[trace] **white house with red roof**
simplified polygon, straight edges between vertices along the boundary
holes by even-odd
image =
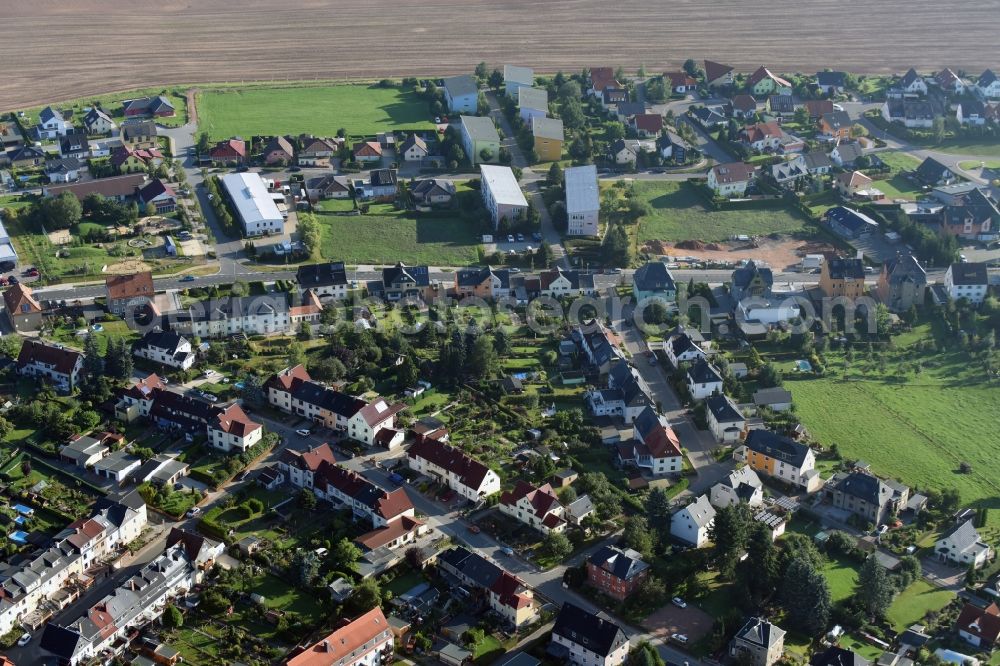
[[[242,453],[262,440],[263,432],[263,426],[249,418],[239,404],[234,403],[219,413],[208,423],[208,440],[211,446],[226,452],[236,449]]]
[[[529,526],[545,534],[564,531],[567,523],[564,517],[564,508],[559,501],[551,485],[545,484],[537,488],[531,484],[522,480],[518,480],[513,490],[502,493],[499,504],[499,509],[502,514],[508,515]]]
[[[619,460],[624,464],[631,464],[648,471],[654,475],[662,475],[681,472],[683,467],[683,455],[679,440],[673,430],[654,409],[648,407],[633,420],[633,439],[618,445]]]
[[[708,186],[719,196],[743,196],[753,180],[756,169],[753,165],[741,162],[728,163],[715,165],[709,172],[707,182]]]
[[[316,474],[323,463],[335,464],[336,460],[332,450],[329,444],[325,443],[301,452],[288,449],[283,450],[277,464],[278,469],[284,474],[289,483],[299,488],[314,489],[316,478]],[[320,491],[325,493],[325,487]]]
[[[379,666],[392,660],[394,635],[380,607],[376,607],[352,621],[344,623],[320,641],[303,649],[285,662],[287,666]]]
[[[420,473],[433,477],[470,501],[477,502],[500,491],[500,478],[492,469],[456,448],[435,440],[428,439],[412,445],[407,453],[410,468]]]
[[[154,179],[138,191],[137,196],[139,201],[144,206],[152,206],[157,214],[161,215],[175,211],[176,205],[176,196],[173,190],[160,179]]]
[[[591,95],[603,100],[604,89],[619,89],[623,88],[623,84],[616,79],[613,68],[609,67],[596,67],[590,69],[590,87],[587,92]]]

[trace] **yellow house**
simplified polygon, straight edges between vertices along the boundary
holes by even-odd
[[[538,156],[538,160],[542,162],[559,161],[562,157],[562,151],[564,139],[563,121],[546,117],[532,117],[531,124],[535,152]]]
[[[796,486],[800,486],[808,492],[812,492],[819,488],[821,479],[815,468],[815,453],[805,445],[767,430],[752,430],[748,435],[743,446],[734,454],[735,458],[744,462],[755,471]]]

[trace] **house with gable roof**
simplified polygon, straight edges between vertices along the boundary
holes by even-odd
[[[510,295],[510,272],[505,269],[494,269],[490,266],[462,268],[455,272],[455,294],[460,297],[472,296],[495,299]]]
[[[836,94],[843,93],[846,85],[846,73],[841,71],[824,71],[817,72],[815,80],[818,89],[825,94]]]
[[[1000,78],[990,69],[986,69],[977,80],[976,85],[976,90],[980,96],[989,99],[1000,99]]]
[[[944,68],[935,74],[934,81],[940,90],[949,94],[956,95],[962,95],[971,86],[953,71],[949,68]]]
[[[676,300],[677,292],[676,284],[670,271],[662,261],[650,261],[645,264],[635,271],[633,278],[633,295],[638,304],[647,299],[658,299],[668,303]]]
[[[39,330],[42,324],[43,316],[43,310],[40,304],[33,295],[33,290],[25,284],[18,283],[2,292],[7,316],[13,330],[19,333]]]
[[[706,358],[706,353],[697,343],[690,334],[683,330],[671,334],[664,345],[664,351],[670,363],[675,369],[679,369],[681,363],[692,363],[702,359]]]
[[[643,583],[650,575],[650,566],[642,560],[640,553],[631,549],[623,549],[610,545],[605,545],[588,558],[586,584],[615,599],[623,601]]]
[[[493,494],[500,492],[500,477],[484,464],[461,451],[444,443],[432,439],[428,439],[412,445],[407,453],[408,463],[411,469],[434,478],[470,501],[477,502]]]
[[[756,169],[753,165],[742,162],[732,162],[713,166],[709,171],[707,184],[718,196],[726,197],[731,196],[743,196],[749,186],[753,181]]]
[[[126,118],[163,117],[171,117],[175,115],[175,109],[173,105],[165,96],[159,95],[126,100],[122,101],[123,113]]]
[[[210,420],[207,427],[209,445],[228,453],[237,450],[242,453],[261,441],[264,431],[263,426],[249,418],[239,404],[234,403],[223,409]]]
[[[630,646],[629,638],[618,624],[597,614],[588,611],[570,602],[565,602],[561,608],[556,618],[547,652],[552,656],[574,666],[622,666],[627,659]]]
[[[774,74],[762,65],[749,76],[746,83],[747,88],[753,95],[759,99],[772,94],[790,95],[792,91],[792,84],[788,81]]]
[[[55,111],[50,105],[40,112],[39,117],[39,122],[35,129],[37,137],[42,140],[53,139],[63,136],[74,129],[72,125],[66,120],[61,112]]]
[[[960,637],[972,646],[985,650],[992,650],[1000,640],[1000,609],[995,602],[984,605],[970,602],[966,602],[954,625]]]
[[[685,544],[698,548],[705,546],[709,540],[709,534],[714,522],[716,511],[710,502],[707,495],[700,495],[696,499],[674,513],[671,517],[670,533],[672,538]]]
[[[27,339],[23,343],[16,362],[17,373],[22,376],[39,378],[51,382],[59,391],[70,392],[79,384],[83,367],[84,355],[80,352],[59,345],[49,344],[35,340]]]
[[[922,77],[918,74],[914,68],[910,68],[903,76],[899,83],[899,88],[904,94],[917,95],[926,95],[928,91],[926,83]]]
[[[393,658],[394,637],[392,628],[379,606],[375,606],[372,610],[337,628],[320,641],[306,647],[292,656],[285,662],[286,666],[380,666]]]
[[[224,165],[238,165],[243,164],[246,159],[246,142],[240,139],[232,138],[231,139],[220,141],[210,148],[208,155],[211,162]]]
[[[952,527],[941,535],[935,543],[934,551],[940,561],[945,561],[967,569],[970,565],[978,569],[984,566],[994,553],[990,545],[984,541],[976,529],[972,520],[968,519]]]
[[[826,486],[826,492],[835,508],[850,512],[875,525],[886,522],[891,514],[905,505],[907,497],[903,497],[901,503],[894,498],[895,492],[893,488],[874,475],[859,471],[854,471],[841,476]]]
[[[808,493],[817,490],[822,484],[822,480],[815,467],[815,453],[807,446],[768,430],[755,430],[748,433],[743,445],[734,451],[734,459],[740,462],[745,462],[757,473],[764,474],[793,485],[803,487]]]
[[[655,476],[680,473],[683,467],[683,454],[679,440],[664,416],[659,415],[652,406],[646,406],[633,420],[633,439],[618,445],[618,459],[620,464],[634,466],[647,471]]]
[[[625,423],[632,423],[640,413],[656,404],[651,396],[651,392],[645,381],[627,362],[619,361],[612,364],[608,373],[608,387],[604,389],[593,389],[586,394],[586,400],[589,408],[595,416],[617,416],[622,418]],[[595,331],[589,337],[600,336]],[[603,349],[599,349],[601,355],[603,359]]]
[[[723,393],[723,380],[717,369],[704,358],[699,358],[688,370],[686,374],[686,383],[690,394],[693,400],[702,400],[716,393]]]
[[[92,135],[107,134],[114,132],[118,127],[111,116],[98,107],[92,107],[85,115],[83,119],[83,123],[87,133]]]
[[[730,66],[709,60],[704,60],[705,82],[709,88],[724,87],[733,85],[734,81],[733,72],[734,68]]]
[[[753,469],[748,466],[743,466],[734,470],[712,487],[710,491],[710,503],[717,508],[723,508],[740,503],[744,503],[752,507],[760,506],[763,502],[763,486],[759,477]]]
[[[746,419],[731,398],[725,395],[721,394],[708,397],[705,402],[706,408],[706,417],[709,429],[717,442],[724,443],[734,443],[740,441],[746,425]]]
[[[518,480],[514,488],[501,494],[498,507],[501,513],[510,516],[544,534],[564,531],[567,523],[564,517],[565,510],[549,484],[536,487],[522,480]]]
[[[921,305],[924,301],[924,293],[927,283],[926,271],[912,253],[900,253],[895,257],[891,258],[884,262],[880,274],[876,290],[879,299],[891,312],[905,312],[915,305]]]

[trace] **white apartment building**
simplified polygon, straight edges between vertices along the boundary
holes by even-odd
[[[587,165],[567,168],[564,173],[566,209],[568,220],[567,235],[597,236],[599,232],[599,211],[600,207],[597,171],[595,165]]]

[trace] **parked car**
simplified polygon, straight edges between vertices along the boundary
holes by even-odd
[[[19,647],[23,647],[27,645],[31,640],[31,636],[29,633],[25,633],[18,639],[17,644]]]
[[[499,550],[506,556],[513,556],[514,552],[512,548],[508,547],[503,547]]]
[[[517,242],[524,242],[525,238],[523,234],[519,233],[516,235]]]
[[[507,236],[507,242],[509,243],[513,243],[515,242],[515,238],[514,235],[511,234]]]
[[[187,517],[190,518],[194,517],[201,513],[200,507],[195,506],[188,510],[186,514]]]
[[[195,281],[196,277],[193,275],[186,275],[179,279],[180,282],[188,282]]]
[[[674,597],[671,601],[676,606],[680,608],[686,608],[687,604],[682,598],[678,597]]]
[[[535,231],[532,235],[533,240],[537,242],[541,242],[542,241],[542,237],[541,233]]]
[[[671,640],[681,645],[686,645],[688,642],[688,637],[684,634],[674,634],[671,636]]]
[[[301,429],[296,430],[296,434],[302,437],[307,437],[311,435],[311,433],[310,429],[303,428]]]

